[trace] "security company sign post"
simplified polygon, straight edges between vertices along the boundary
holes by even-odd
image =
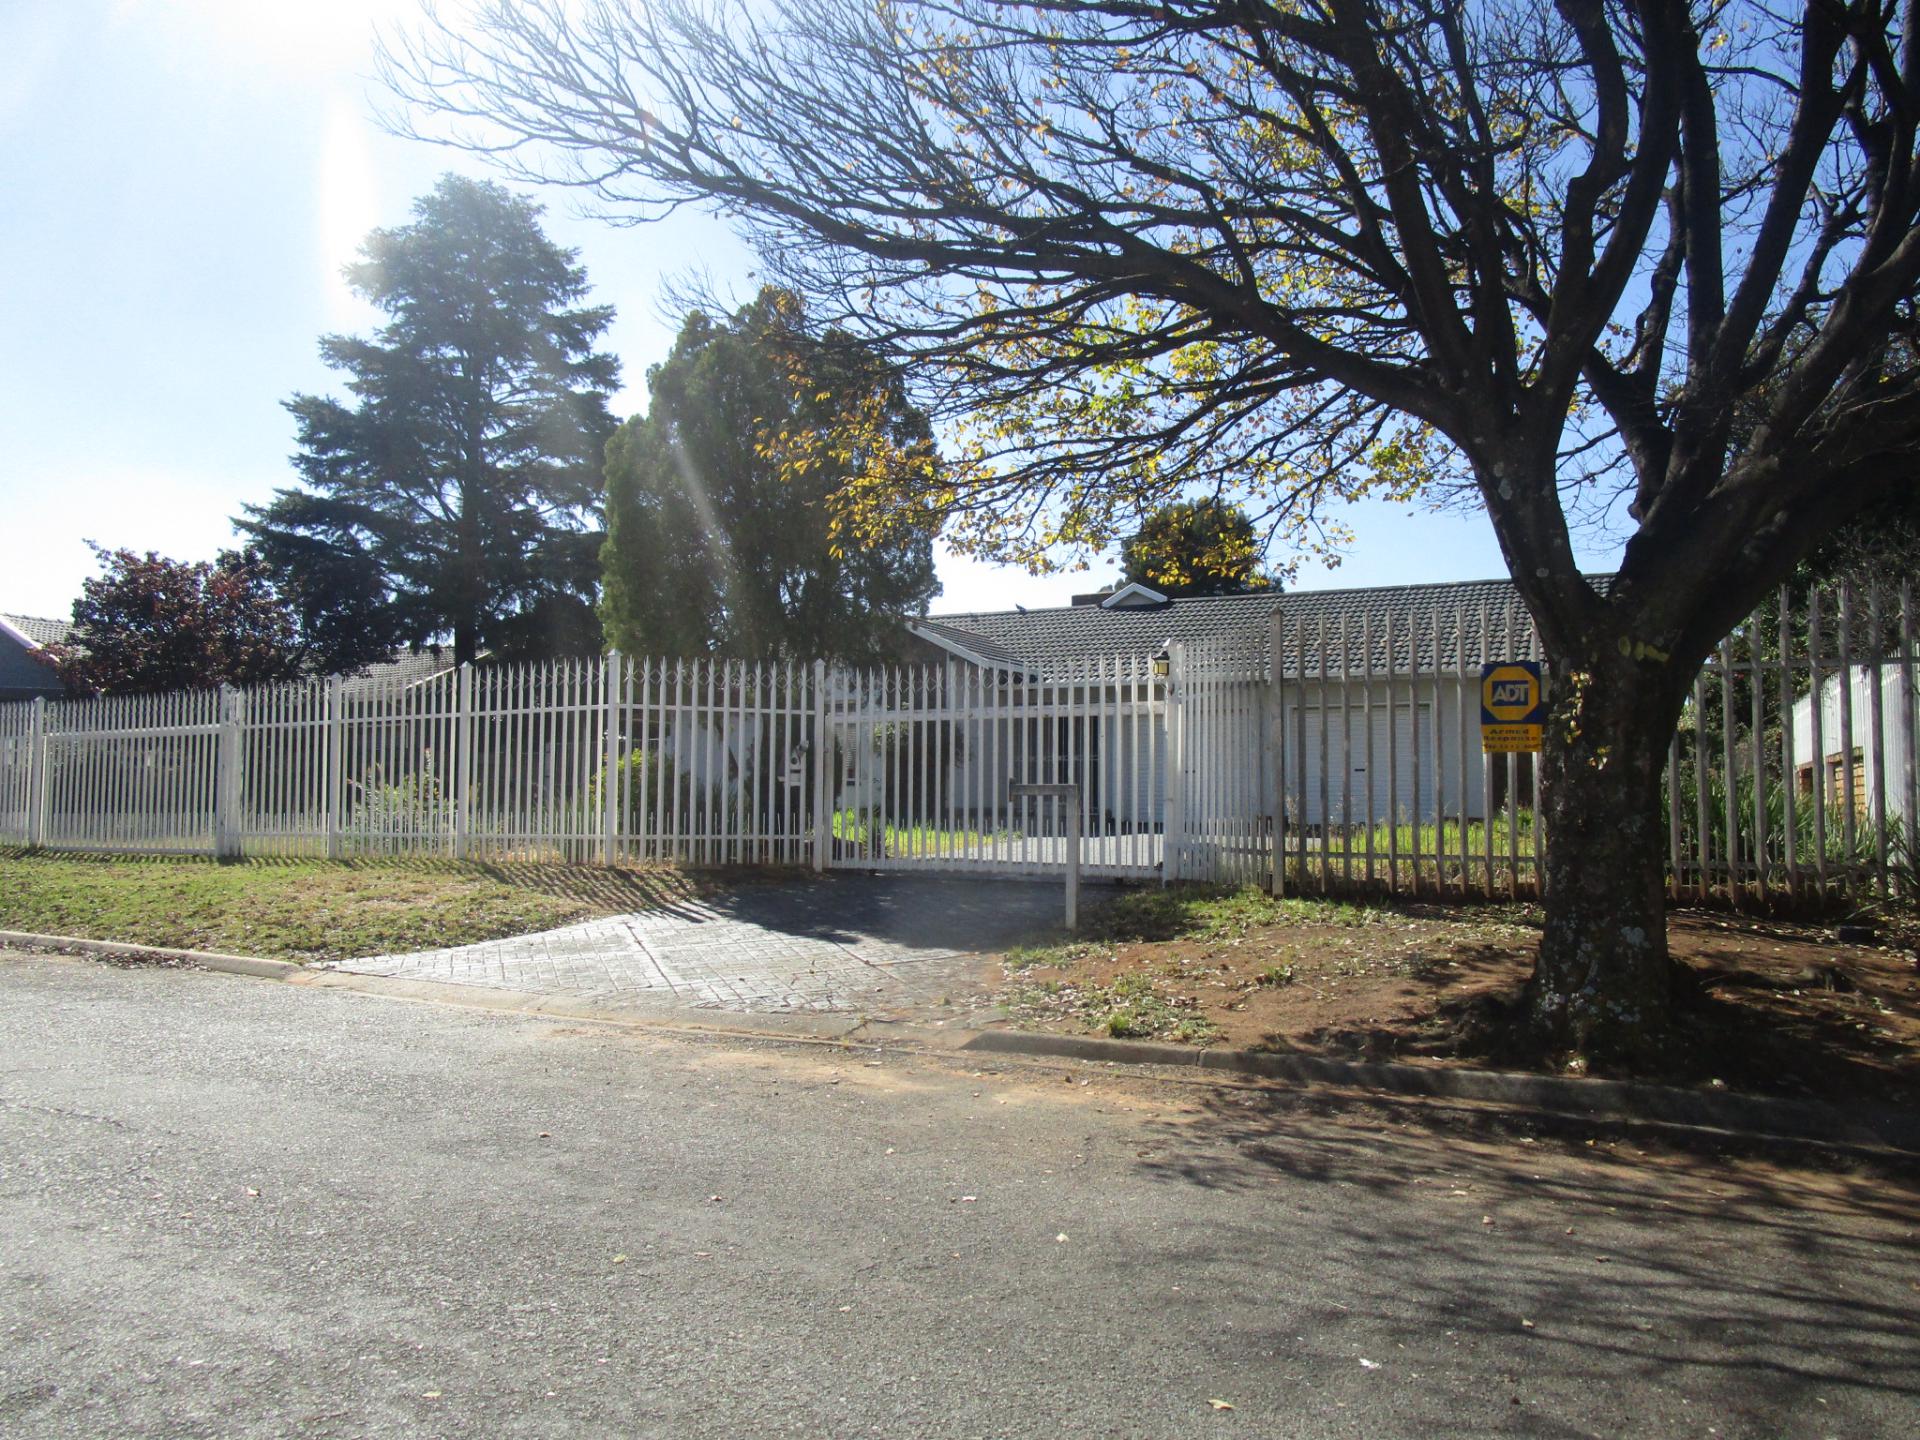
[[[1483,664],[1481,679],[1481,733],[1484,753],[1538,752],[1541,748],[1546,709],[1540,661],[1507,661]]]

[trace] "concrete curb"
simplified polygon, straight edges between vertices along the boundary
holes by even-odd
[[[117,942],[23,932],[0,931],[0,946],[15,946],[136,958],[151,957],[188,963],[207,970],[284,981],[302,973],[306,967],[292,962]]]
[[[611,1010],[602,1005],[561,996],[501,987],[385,976],[367,973],[304,967],[290,982],[307,988],[343,990],[385,997],[639,1028],[776,1038],[841,1041],[868,1024],[866,1017],[856,1013],[804,1014],[765,1014],[714,1012],[712,1020],[701,1019],[701,1012],[689,1010]]]
[[[1212,1049],[1039,1032],[997,1030],[978,1032],[960,1048],[973,1052],[1177,1066],[1244,1074],[1302,1085],[1335,1086],[1416,1098],[1483,1102],[1579,1118],[1633,1120],[1776,1139],[1920,1154],[1920,1117],[1895,1107],[1871,1106],[1841,1109],[1816,1103],[1732,1093],[1706,1093],[1669,1086],[1396,1063],[1370,1063],[1232,1049]]]
[[[835,1044],[894,1042],[931,1050],[1178,1067],[1415,1098],[1476,1102],[1584,1119],[1630,1120],[1764,1138],[1920,1154],[1920,1116],[1893,1107],[1865,1106],[1845,1110],[1809,1102],[1616,1081],[1395,1063],[1359,1062],[1235,1049],[1212,1049],[1041,1032],[939,1030],[855,1014],[725,1014],[620,1012],[564,997],[517,990],[320,969],[285,961],[23,932],[0,931],[0,944],[64,952],[172,960],[220,973],[410,1000],[680,1033]]]

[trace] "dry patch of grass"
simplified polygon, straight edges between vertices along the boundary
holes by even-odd
[[[1539,914],[1531,906],[1371,906],[1187,887],[1131,892],[1089,917],[1081,935],[1012,950],[999,1000],[1017,1026],[1360,1058],[1552,1068],[1558,1059],[1532,1048],[1520,1000],[1538,941]],[[1915,933],[1884,926],[1875,945],[1839,945],[1829,929],[1693,911],[1673,915],[1669,948],[1685,970],[1674,1046],[1648,1078],[1785,1094],[1888,1100],[1920,1094],[1920,986]]]
[[[1380,991],[1422,988],[1456,962],[1450,951],[1465,940],[1531,942],[1530,915],[1518,910],[1476,912],[1468,922],[1342,902],[1269,896],[1255,889],[1168,888],[1129,892],[1089,917],[1080,937],[1016,949],[1005,958],[1010,980],[1000,999],[1019,1023],[1188,1042],[1260,1046],[1339,1022],[1358,1006],[1365,1013]]]
[[[707,882],[672,870],[628,870],[578,866],[464,864],[438,861],[266,860],[220,863],[204,859],[65,855],[0,849],[0,929],[306,961],[338,959],[463,944],[550,929],[603,915],[636,911],[697,897]]]

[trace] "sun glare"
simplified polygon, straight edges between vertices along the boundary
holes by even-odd
[[[374,28],[388,29],[418,13],[419,0],[121,0],[115,11],[116,20],[137,18],[162,21],[170,27],[195,26],[237,59],[298,70],[320,70],[343,67],[359,70],[370,69]]]
[[[320,155],[318,181],[318,212],[320,251],[326,274],[329,323],[340,329],[354,329],[368,318],[370,308],[348,288],[340,268],[355,258],[368,231],[381,222],[379,186],[368,130],[354,102],[338,97],[328,105]]]

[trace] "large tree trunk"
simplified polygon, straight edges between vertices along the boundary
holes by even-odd
[[[1681,701],[1663,666],[1590,653],[1552,657],[1551,694],[1541,780],[1547,852],[1544,867],[1546,924],[1530,989],[1531,1012],[1551,1045],[1592,1058],[1630,1062],[1654,1049],[1670,1020],[1671,982],[1665,923],[1665,837],[1660,808],[1661,776]]]

